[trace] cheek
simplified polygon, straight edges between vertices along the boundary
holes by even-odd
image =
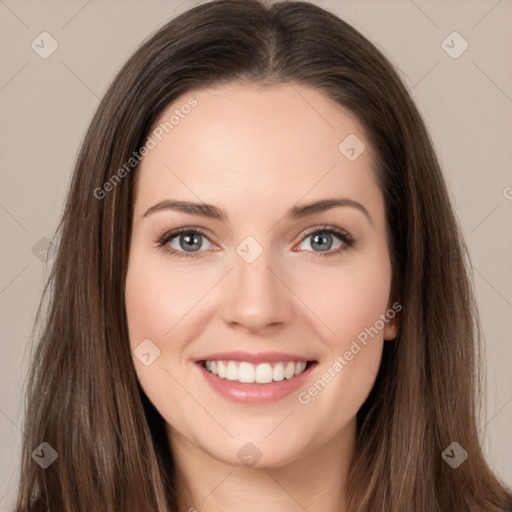
[[[324,357],[318,370],[319,383],[314,390],[305,390],[319,408],[326,407],[333,403],[343,403],[345,407],[334,414],[355,414],[370,391],[379,367],[382,353],[385,322],[381,321],[388,308],[391,283],[391,266],[383,245],[382,251],[376,251],[373,256],[351,261],[351,265],[341,265],[334,271],[317,273],[314,280],[315,286],[302,289],[302,296],[312,311],[318,312],[322,327],[321,327]]]
[[[132,346],[136,345],[146,338],[158,340],[157,343],[162,343],[165,338],[172,337],[172,331],[176,325],[184,319],[198,301],[206,292],[210,286],[208,277],[202,275],[200,271],[194,273],[191,280],[191,271],[181,271],[178,265],[166,265],[165,258],[155,258],[151,259],[135,250],[131,256],[127,274],[125,296],[130,336]]]
[[[126,312],[134,367],[143,390],[151,401],[167,420],[171,419],[172,424],[180,424],[181,418],[187,416],[175,405],[171,408],[169,404],[188,404],[188,398],[175,379],[179,379],[181,362],[189,337],[193,335],[189,330],[187,313],[206,291],[195,283],[192,283],[185,278],[186,274],[175,267],[171,268],[162,258],[153,258],[141,249],[134,247],[131,252],[126,280],[125,293]],[[136,354],[150,351],[151,362],[146,366]],[[160,352],[153,352],[154,347],[145,340],[151,340]],[[137,349],[142,343],[146,343],[144,351]],[[153,361],[153,353],[158,355]]]
[[[380,320],[380,315],[385,314],[388,306],[391,283],[391,273],[390,264],[385,253],[381,255],[376,253],[375,258],[362,260],[357,263],[322,269],[306,282],[299,286],[297,294],[301,297],[308,308],[315,313],[320,322],[322,335],[322,339],[334,350],[338,352],[348,350],[349,344],[368,328],[373,326]],[[383,336],[382,323],[378,322],[379,337]]]
[[[391,278],[391,270],[389,261],[384,253],[366,261],[364,265],[342,268],[316,280],[318,287],[312,288],[309,297],[311,308],[323,312],[321,319],[331,332],[323,338],[326,357],[318,369],[316,380],[312,382],[309,388],[303,389],[298,402],[305,406],[305,414],[330,418],[325,435],[334,434],[340,425],[346,424],[358,411],[372,389],[380,364],[383,346],[383,326],[382,315],[386,315],[389,298]],[[318,291],[323,284],[323,294]]]

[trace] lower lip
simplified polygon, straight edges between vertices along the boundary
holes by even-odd
[[[314,362],[308,364],[306,370],[299,375],[292,378],[265,384],[251,383],[242,383],[218,377],[205,369],[201,364],[196,363],[203,377],[210,386],[218,393],[222,396],[232,401],[239,403],[268,403],[280,400],[296,391],[305,384],[311,373],[318,364]]]

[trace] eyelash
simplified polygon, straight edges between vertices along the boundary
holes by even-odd
[[[326,225],[323,229],[316,229],[304,235],[299,244],[303,242],[312,235],[319,234],[331,234],[336,236],[342,241],[342,245],[337,249],[323,252],[307,251],[313,253],[315,257],[330,257],[341,253],[353,247],[357,241],[355,238],[346,231],[335,227]],[[194,253],[201,253],[206,251],[198,251],[192,252],[180,251],[170,248],[167,244],[173,239],[182,234],[198,234],[208,238],[206,231],[200,228],[181,228],[165,233],[157,242],[157,246],[174,256],[187,258],[188,257],[202,257]],[[302,252],[305,250],[301,250],[297,252]]]

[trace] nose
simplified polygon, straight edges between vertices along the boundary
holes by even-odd
[[[264,251],[255,261],[249,263],[235,253],[234,257],[234,268],[229,275],[223,291],[224,295],[222,313],[224,321],[232,327],[249,331],[254,333],[276,328],[289,322],[293,314],[293,294],[286,285],[286,280],[279,272],[279,268],[269,256],[270,251]]]

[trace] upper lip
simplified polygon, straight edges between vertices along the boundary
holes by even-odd
[[[292,354],[280,352],[267,352],[253,353],[242,351],[229,351],[218,353],[210,354],[195,360],[196,362],[209,361],[243,361],[255,364],[266,362],[285,362],[289,361],[298,362],[305,362],[312,361],[312,359]]]

